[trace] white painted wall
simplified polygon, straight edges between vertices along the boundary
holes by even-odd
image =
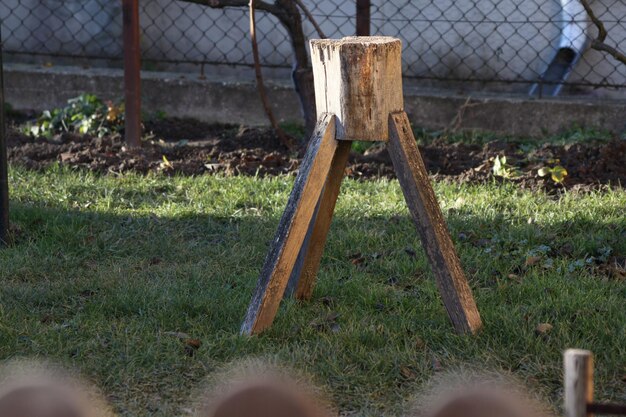
[[[553,0],[373,0],[372,24],[374,33],[401,37],[404,44],[405,75],[465,78],[519,80],[535,79],[550,59],[559,41],[559,2]],[[100,54],[103,49],[110,56],[121,56],[121,0],[1,0],[0,7],[5,48],[12,50],[90,54]],[[172,0],[142,0],[142,45],[144,57],[156,59],[251,62],[247,11],[238,9],[219,10]],[[305,0],[315,15],[322,15],[317,19],[328,36],[337,37],[354,34],[354,1],[320,0]],[[601,53],[589,50],[571,77],[571,81],[605,82],[626,85],[626,67]],[[261,55],[266,63],[276,65],[290,63],[291,50],[284,31],[273,17],[258,13]],[[626,0],[596,0],[591,3],[598,15],[602,15],[609,32],[609,43],[623,48],[626,43]],[[626,88],[616,92],[594,89],[595,94],[626,96]],[[311,25],[306,23],[307,32],[314,36]],[[519,85],[519,89],[526,90],[528,85]]]

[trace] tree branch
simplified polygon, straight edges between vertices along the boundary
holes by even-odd
[[[314,92],[312,71],[310,67],[309,55],[306,46],[306,39],[302,24],[302,15],[300,10],[295,0],[272,0],[254,0],[253,6],[255,10],[259,10],[273,15],[285,29],[289,36],[294,56],[294,64],[292,70],[292,76],[296,91],[299,97],[305,121],[306,130],[308,134],[312,133],[316,120]],[[270,115],[271,109],[265,93],[260,66],[258,48],[256,42],[255,23],[251,21],[251,32],[254,32],[253,49],[254,65],[257,76],[257,86],[270,121],[280,137],[282,132],[276,127],[275,119]],[[218,9],[250,7],[250,0],[182,0],[188,3],[192,3]],[[308,13],[305,7],[302,12]],[[313,23],[320,31],[319,26]]]
[[[604,24],[595,14],[593,10],[590,6],[587,0],[580,0],[585,10],[593,24],[595,25],[598,31],[598,35],[597,38],[591,41],[591,47],[599,51],[606,52],[614,58],[622,63],[626,64],[626,55],[617,49],[605,43],[608,33]]]
[[[303,11],[307,18],[317,31],[319,37],[323,39],[324,39],[328,38],[326,36],[317,22],[309,10],[304,3],[300,0],[294,0],[301,10]]]
[[[292,149],[294,145],[293,140],[282,130],[277,121],[271,107],[264,84],[260,62],[260,58],[256,34],[255,4],[257,0],[249,0],[250,22],[250,33],[252,44],[252,48],[257,86],[258,91],[266,114],[281,143],[288,148]]]

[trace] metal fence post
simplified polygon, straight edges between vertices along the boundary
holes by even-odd
[[[8,170],[7,147],[6,138],[4,98],[3,69],[2,50],[3,52],[2,36],[0,32],[0,246],[8,245],[9,223],[9,206],[8,183]]]
[[[371,30],[370,16],[371,10],[371,4],[370,0],[357,0],[356,5],[356,32],[357,36],[370,36]]]
[[[141,147],[141,88],[140,69],[141,65],[140,46],[139,7],[139,0],[123,0],[123,32],[124,54],[124,77],[125,99],[125,139],[127,144],[131,147]]]

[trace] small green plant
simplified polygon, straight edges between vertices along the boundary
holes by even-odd
[[[520,173],[518,169],[508,163],[505,155],[499,156],[498,154],[493,160],[493,165],[492,169],[493,175],[507,179],[513,179],[519,177]]]
[[[28,123],[25,128],[25,133],[37,136],[51,136],[55,134],[73,132],[83,134],[97,135],[99,137],[119,131],[123,127],[124,109],[124,104],[115,105],[111,101],[104,102],[92,94],[82,94],[77,97],[68,100],[65,107],[44,111],[34,123]]]
[[[544,167],[538,170],[538,176],[543,177],[550,175],[551,179],[557,184],[562,184],[568,174],[567,170],[563,166],[559,165],[558,166],[558,160],[556,161],[557,165],[553,167]]]

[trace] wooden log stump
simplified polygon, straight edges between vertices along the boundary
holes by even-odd
[[[482,326],[481,319],[437,202],[403,107],[401,63],[401,43],[398,39],[386,37],[348,37],[340,40],[311,40],[311,47],[318,118],[318,127],[303,161],[296,182],[263,269],[241,330],[243,334],[254,334],[262,331],[271,325],[287,286],[301,299],[310,299],[328,233],[351,145],[353,140],[390,142],[390,154],[402,188],[434,273],[448,314],[458,333],[474,333]]]
[[[316,107],[318,114],[331,113],[336,116],[336,140],[384,141],[388,140],[388,117],[390,113],[403,110],[401,59],[402,42],[394,37],[347,37],[340,40],[312,40],[310,43],[315,84]]]

